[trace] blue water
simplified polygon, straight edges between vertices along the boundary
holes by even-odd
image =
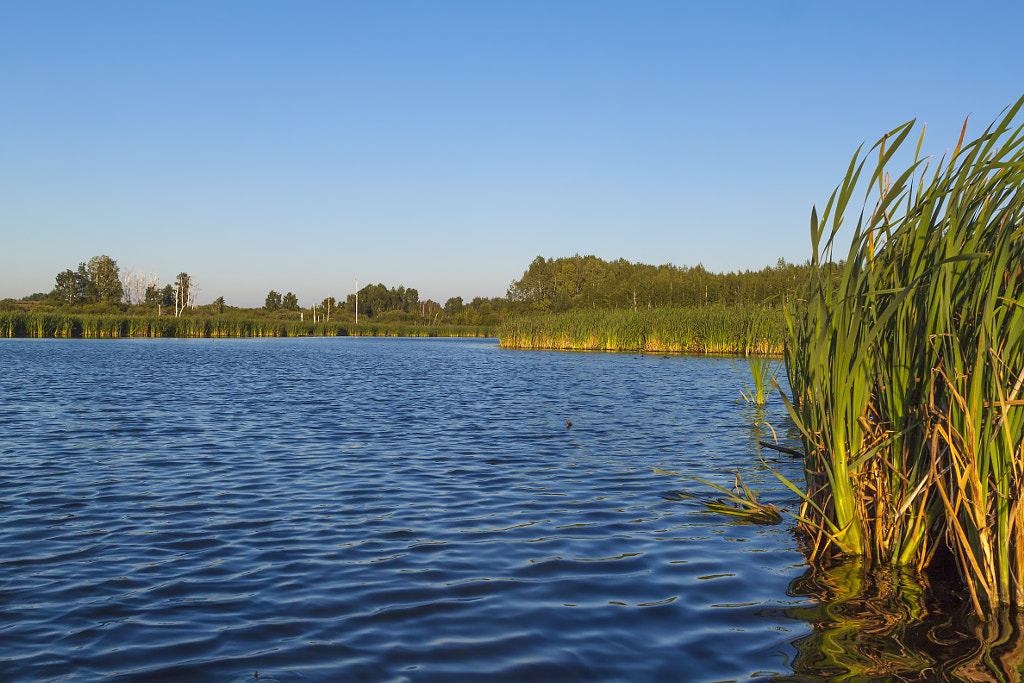
[[[732,680],[789,675],[812,626],[792,613],[819,603],[789,587],[806,570],[790,525],[746,526],[706,512],[698,500],[666,500],[665,493],[678,489],[706,492],[694,476],[730,485],[736,469],[771,502],[792,507],[794,497],[765,470],[755,449],[754,410],[738,402],[740,382],[730,359],[508,351],[492,340],[331,338],[242,340],[0,340],[0,680],[92,680],[120,675],[131,679],[432,681],[437,680]],[[800,473],[791,457],[765,451],[767,461],[795,479]],[[777,398],[764,416],[786,437],[784,410]]]

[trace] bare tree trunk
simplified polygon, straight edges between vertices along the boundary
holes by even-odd
[[[189,275],[187,284],[188,286],[188,295],[189,299],[188,304],[193,311],[197,308],[197,303],[198,293],[201,289],[195,282],[193,278]]]
[[[125,273],[122,276],[122,280],[123,298],[124,302],[131,306],[132,302],[132,273],[130,269],[126,269]]]
[[[145,276],[141,273],[136,273],[133,280],[133,284],[136,303],[141,303],[144,301],[146,285],[145,284]]]

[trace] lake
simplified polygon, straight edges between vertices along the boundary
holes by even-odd
[[[671,491],[715,494],[692,476],[731,487],[735,470],[768,501],[795,512],[797,500],[760,461],[800,483],[800,464],[791,456],[756,448],[755,420],[767,420],[790,447],[799,444],[777,395],[763,412],[739,402],[741,382],[731,359],[502,350],[494,339],[301,338],[281,339],[0,340],[0,680],[180,679],[229,681],[668,680],[826,680],[834,675],[930,672],[953,678],[994,651],[1017,622],[984,634],[969,614],[957,611],[963,596],[953,588],[924,586],[908,604],[907,577],[874,574],[867,580],[807,569],[789,519],[774,527],[744,524],[706,511],[699,499],[675,499]]]

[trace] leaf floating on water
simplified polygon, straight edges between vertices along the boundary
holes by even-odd
[[[731,516],[745,523],[763,525],[776,525],[782,521],[782,513],[772,505],[757,504],[753,507],[740,506],[736,507],[721,500],[715,501],[704,501],[704,505],[710,511]]]
[[[686,500],[696,498],[696,495],[683,490],[671,490],[673,491],[668,491],[661,494],[661,498],[668,500]]]
[[[651,470],[655,473],[661,475],[671,476],[681,478],[687,478],[684,475],[674,472],[652,467]]]

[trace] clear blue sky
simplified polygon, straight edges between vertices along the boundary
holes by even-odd
[[[823,205],[857,147],[912,117],[929,124],[925,150],[940,155],[954,144],[966,114],[975,133],[1024,93],[1024,57],[1019,49],[1024,3],[573,0],[180,1],[0,2],[0,299],[52,290],[57,272],[106,253],[123,268],[156,272],[164,284],[184,270],[201,286],[200,304],[223,295],[231,305],[259,306],[270,289],[295,292],[303,305],[354,291],[354,281],[416,287],[423,299],[501,295],[537,255],[595,254],[601,258],[705,267],[715,271],[757,269],[783,258],[800,263],[809,256],[808,218],[812,204]]]

